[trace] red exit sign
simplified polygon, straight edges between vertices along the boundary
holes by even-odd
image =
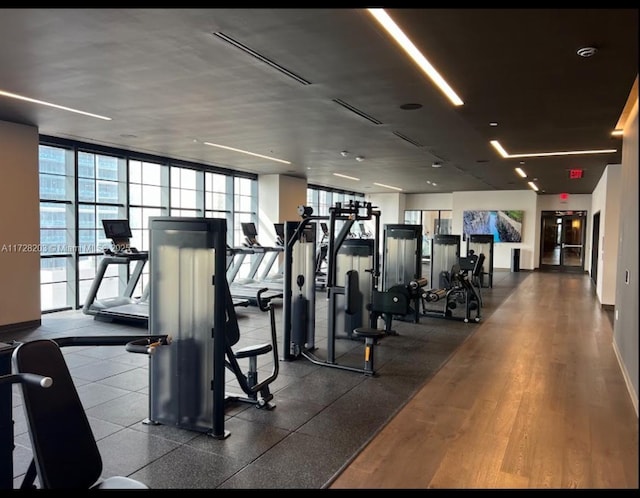
[[[572,179],[578,179],[582,178],[583,174],[583,170],[581,169],[570,169],[569,172],[569,178]]]

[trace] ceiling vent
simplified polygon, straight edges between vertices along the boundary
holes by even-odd
[[[348,110],[360,116],[374,124],[378,125],[382,124],[382,122],[360,110],[340,99],[333,99],[333,103],[334,102]]]
[[[236,40],[220,32],[214,32],[213,35],[222,40],[232,45],[262,62],[270,66],[285,75],[303,85],[310,85],[310,82],[276,63]]]
[[[416,141],[398,132],[394,131],[393,130],[393,134],[403,140],[415,146],[416,147],[423,147],[423,145]]]

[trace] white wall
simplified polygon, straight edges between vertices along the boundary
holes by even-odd
[[[405,194],[397,193],[378,193],[365,196],[366,201],[371,202],[374,208],[380,211],[380,229],[382,231],[385,224],[400,224],[404,222],[404,212],[406,203],[405,198]],[[365,225],[373,231],[368,224],[365,223]]]
[[[372,194],[371,198],[382,208],[381,217],[385,223],[403,223],[405,210],[452,210],[452,233],[462,235],[463,211],[468,210],[524,210],[523,229],[523,239],[521,243],[495,243],[494,248],[494,268],[506,269],[511,267],[511,248],[520,248],[520,269],[531,270],[539,267],[541,211],[568,210],[587,211],[587,230],[585,244],[585,269],[589,268],[592,229],[590,219],[592,212],[592,194],[571,195],[567,201],[561,201],[559,195],[540,195],[531,190],[516,190],[514,191],[490,191],[456,192],[452,194],[404,194],[404,207],[401,211],[396,203],[401,199],[394,194]],[[462,242],[463,254],[465,246]]]
[[[621,192],[619,197],[620,209],[619,241],[617,263],[617,279],[615,303],[615,314],[613,343],[637,414],[638,410],[639,366],[639,298],[638,294],[640,278],[638,266],[639,252],[638,248],[639,204],[639,182],[638,171],[639,167],[638,148],[638,99],[636,78],[634,103],[624,128],[622,156]],[[624,280],[628,271],[629,281]]]
[[[453,210],[453,194],[445,193],[447,194],[406,194],[406,210]]]
[[[616,273],[618,245],[620,207],[621,165],[608,165],[592,194],[592,204],[589,222],[593,222],[593,215],[600,212],[599,246],[596,293],[601,305],[615,305]],[[590,244],[587,268],[590,270],[591,254],[593,249],[590,238]],[[592,232],[595,227],[591,226]]]
[[[39,226],[39,162],[38,157],[39,137],[37,128],[0,121],[0,283],[0,326],[23,324],[40,320],[40,254],[37,249],[40,241]]]

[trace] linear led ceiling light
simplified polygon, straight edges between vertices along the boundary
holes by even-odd
[[[461,99],[438,72],[397,25],[385,11],[384,9],[367,9],[370,13],[406,52],[422,70],[456,107],[465,104]]]
[[[398,191],[402,191],[404,189],[397,187],[388,185],[374,182],[374,185],[390,189]]]
[[[534,182],[530,181],[529,180],[528,184],[533,190],[537,192],[539,190],[537,186]]]
[[[518,174],[520,177],[525,178],[527,177],[527,175],[521,168],[517,167],[516,166],[515,170]]]
[[[202,142],[206,145],[210,146],[224,149],[249,155],[266,159],[273,161],[282,163],[287,164],[291,164],[291,162],[284,160],[276,158],[247,151],[231,147],[213,143],[207,142]]]
[[[546,152],[540,153],[518,154],[509,154],[496,139],[489,142],[498,152],[503,158],[512,158],[535,157],[563,156],[568,155],[582,155],[591,154],[614,153],[618,150],[615,149],[585,150],[579,151]]]
[[[360,179],[355,177],[350,176],[338,173],[333,173],[333,175],[339,177],[347,179],[356,181],[360,181]]]
[[[0,96],[4,96],[15,99],[38,104],[80,114],[105,120],[111,120],[112,118],[91,113],[67,107],[31,98],[8,92],[0,90]]]

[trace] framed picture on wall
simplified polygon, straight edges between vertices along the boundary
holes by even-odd
[[[489,234],[494,236],[494,242],[522,242],[522,225],[524,210],[491,210],[487,211],[477,210],[463,211],[463,233],[465,236],[475,234]]]

